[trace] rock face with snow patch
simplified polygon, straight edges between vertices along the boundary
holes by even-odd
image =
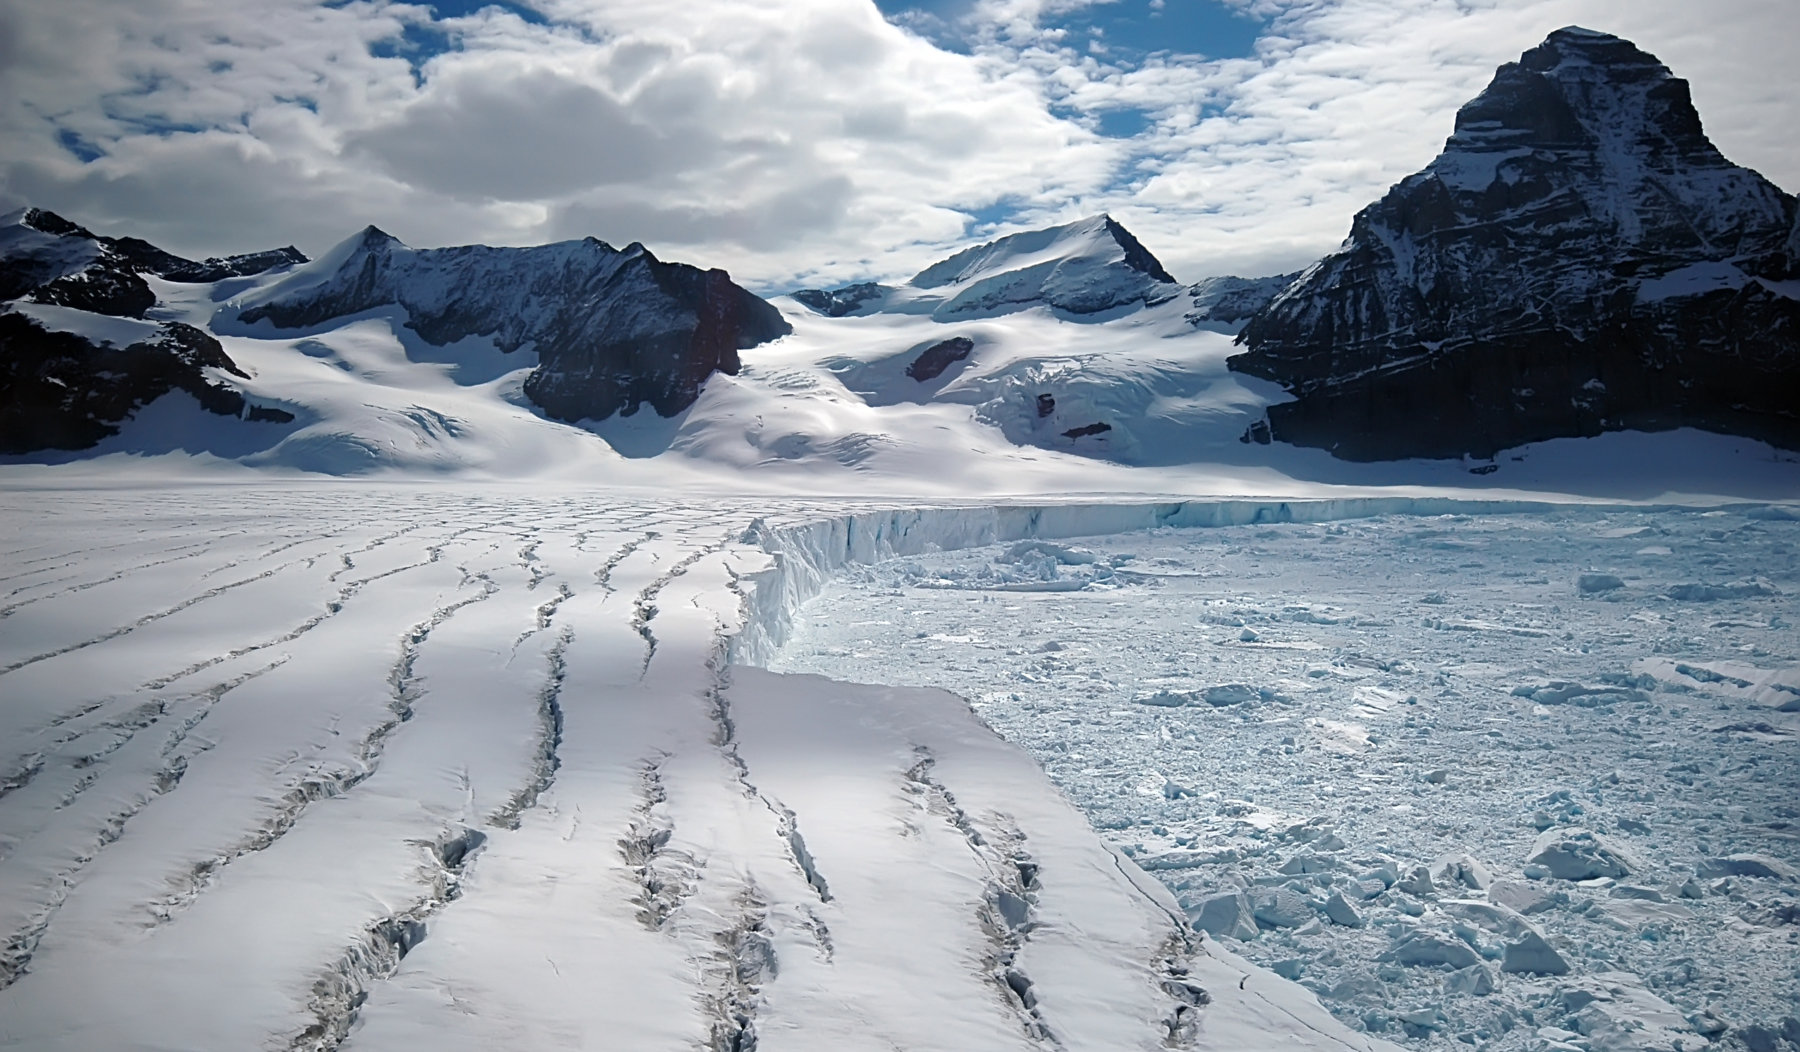
[[[193,326],[177,322],[163,323],[150,338],[120,348],[96,344],[75,333],[49,331],[21,313],[0,314],[0,453],[17,454],[49,449],[82,450],[119,431],[117,426],[142,406],[175,389],[186,391],[211,413],[260,422],[289,422],[295,418],[284,410],[249,406],[241,393],[206,376],[208,368],[247,378],[214,338]]]
[[[1286,385],[1297,400],[1271,407],[1273,437],[1357,460],[1492,454],[1521,443],[1614,430],[1695,427],[1800,447],[1800,273],[1795,200],[1755,172],[1728,162],[1705,136],[1685,82],[1627,40],[1569,27],[1500,69],[1487,89],[1458,113],[1455,131],[1438,158],[1357,215],[1345,245],[1310,269],[1247,324],[1232,368]]]
[[[306,262],[306,257],[293,247],[195,262],[172,254],[140,239],[103,237],[50,211],[27,207],[0,220],[0,300],[24,299],[113,316],[142,317],[156,302],[156,296],[142,276],[147,273],[174,282],[207,283],[265,272],[276,267]]]
[[[1182,291],[1158,260],[1123,226],[1106,214],[1059,226],[1013,234],[961,251],[923,270],[902,286],[890,287],[864,283],[833,290],[801,290],[793,298],[821,314],[836,317],[884,312],[927,314],[945,322],[995,315],[1044,306],[1070,316],[1090,316],[1138,305],[1166,302]]]
[[[1226,276],[1206,278],[1188,287],[1186,292],[1192,302],[1192,307],[1185,315],[1186,320],[1197,327],[1208,325],[1239,327],[1264,308],[1278,295],[1302,275],[1298,272],[1254,279]]]
[[[540,362],[525,382],[525,394],[551,416],[562,420],[601,419],[647,404],[666,417],[692,405],[705,379],[714,372],[737,373],[738,352],[787,334],[791,329],[772,306],[733,283],[725,272],[660,261],[639,243],[620,250],[594,238],[527,248],[475,246],[416,250],[371,226],[322,258],[240,304],[237,320],[250,324],[265,320],[282,329],[313,327],[368,310],[396,304],[408,313],[407,325],[429,344],[442,346],[470,337],[488,337],[504,353],[532,346]]]

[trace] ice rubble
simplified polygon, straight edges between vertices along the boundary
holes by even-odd
[[[1800,984],[1800,896],[1793,865],[1800,678],[1790,626],[1797,534],[1783,510],[1580,509],[1475,518],[1431,507],[1330,508],[1337,516],[1388,510],[1452,515],[1306,524],[1328,509],[1295,505],[1216,514],[1223,530],[1081,537],[1082,564],[1045,559],[1034,570],[1081,586],[1049,595],[1017,594],[1018,536],[1076,538],[1160,514],[1119,508],[1034,521],[1030,511],[958,518],[944,533],[905,519],[869,518],[785,539],[802,562],[833,567],[887,553],[889,561],[854,569],[809,609],[773,667],[945,686],[971,696],[983,718],[1032,751],[1113,842],[1177,891],[1195,924],[1315,991],[1347,1022],[1423,1047],[1458,1039],[1494,1049],[1686,1049],[1751,1046],[1790,1025]],[[1252,688],[1234,707],[1186,704],[1233,682]],[[1619,589],[1582,590],[1583,572],[1617,576]],[[1713,599],[1686,599],[1693,582],[1722,589]],[[986,537],[984,550],[935,552]],[[1724,589],[1761,574],[1762,588]]]

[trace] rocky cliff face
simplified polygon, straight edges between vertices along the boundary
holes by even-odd
[[[122,348],[95,343],[76,333],[50,331],[21,313],[0,313],[0,454],[18,454],[47,449],[82,450],[113,434],[139,408],[175,389],[186,391],[211,413],[253,421],[288,422],[295,418],[284,410],[251,406],[238,391],[211,380],[204,370],[211,368],[248,378],[213,337],[193,326],[177,322],[163,323],[151,337]]]
[[[1800,249],[1795,200],[1749,169],[1730,164],[1706,138],[1685,82],[1627,40],[1569,27],[1505,66],[1481,95],[1463,107],[1442,155],[1356,216],[1345,246],[1310,269],[1248,322],[1231,367],[1284,384],[1296,398],[1269,410],[1272,437],[1355,459],[1484,456],[1527,442],[1613,430],[1694,426],[1800,448]]]
[[[140,239],[103,237],[50,211],[30,208],[13,213],[0,223],[0,300],[25,299],[113,316],[142,317],[157,299],[142,274],[185,283],[212,283],[229,277],[253,275],[281,266],[304,263],[307,258],[292,247],[197,262],[166,252]]]
[[[488,337],[505,353],[532,346],[540,362],[525,382],[525,394],[551,416],[563,420],[600,419],[647,404],[666,417],[692,405],[705,378],[715,372],[737,373],[740,352],[791,331],[774,307],[731,282],[726,272],[659,261],[638,243],[619,251],[594,238],[530,248],[462,247],[416,251],[372,226],[315,262],[243,302],[238,317],[244,323],[267,321],[279,328],[308,328],[376,307],[398,305],[408,313],[408,326],[427,342],[439,346],[472,336]]]

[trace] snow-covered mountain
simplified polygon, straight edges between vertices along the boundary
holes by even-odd
[[[536,351],[536,366],[524,382],[524,395],[554,418],[571,421],[634,413],[643,403],[666,417],[690,406],[708,375],[738,372],[740,351],[786,334],[790,328],[767,303],[732,283],[725,272],[662,262],[637,242],[620,251],[594,238],[527,248],[461,247],[415,250],[371,225],[313,263],[231,304],[218,328],[266,322],[273,329],[313,329],[372,309],[397,305],[407,313],[406,327],[437,348],[481,336],[506,355],[528,345]]]
[[[1685,82],[1627,40],[1568,27],[1500,69],[1488,88],[1459,112],[1454,133],[1437,159],[1357,215],[1345,245],[1309,270],[1245,326],[1233,368],[1283,384],[1297,399],[1269,409],[1273,437],[1359,460],[1492,454],[1523,443],[1621,429],[1701,428],[1800,448],[1800,273],[1795,200],[1755,172],[1728,162],[1705,136]]]
[[[940,322],[989,317],[1041,306],[1072,316],[1092,316],[1131,307],[1165,302],[1180,293],[1175,280],[1133,235],[1109,215],[1098,215],[1065,225],[1008,235],[957,253],[929,267],[898,287],[864,283],[831,290],[803,290],[794,294],[796,300],[822,314],[837,317],[878,312],[929,314]]]
[[[140,239],[103,237],[58,215],[42,209],[25,208],[0,217],[0,301],[26,298],[35,303],[60,305],[104,315],[142,317],[157,301],[143,274],[174,282],[201,284],[266,272],[273,268],[306,262],[306,257],[292,247],[196,262],[168,253]]]

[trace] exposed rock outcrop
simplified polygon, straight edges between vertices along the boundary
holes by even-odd
[[[925,349],[907,366],[906,374],[913,379],[922,383],[935,379],[943,374],[953,363],[967,359],[974,347],[974,340],[964,336],[957,336],[936,343]]]
[[[241,393],[206,376],[208,367],[248,379],[215,338],[190,325],[172,321],[159,326],[151,337],[120,348],[95,343],[76,333],[50,331],[21,313],[0,313],[0,453],[15,454],[51,449],[83,450],[118,432],[119,426],[141,407],[177,388],[191,394],[208,412],[253,421],[288,422],[295,418],[284,410],[249,405]]]

